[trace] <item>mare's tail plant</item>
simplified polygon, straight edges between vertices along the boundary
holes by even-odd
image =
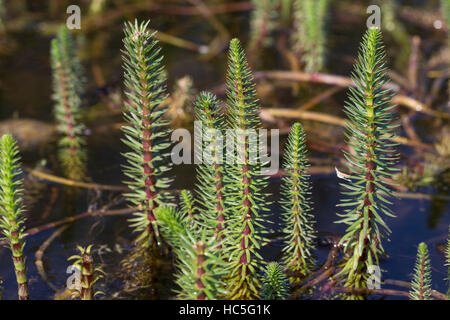
[[[261,125],[258,113],[258,102],[256,96],[254,81],[243,50],[238,39],[233,39],[230,43],[227,79],[227,101],[229,116],[229,125],[236,148],[227,158],[227,173],[225,177],[226,186],[224,194],[228,212],[230,230],[226,249],[229,260],[229,278],[227,282],[229,293],[227,297],[231,299],[254,299],[259,297],[261,283],[258,275],[264,261],[258,251],[267,241],[264,235],[263,216],[268,209],[267,196],[264,192],[268,178],[261,175],[261,159],[257,144],[257,131]],[[228,161],[230,157],[233,161]]]
[[[337,222],[347,225],[346,233],[341,239],[346,255],[342,268],[338,275],[345,277],[344,286],[355,288],[365,288],[368,275],[368,268],[372,265],[379,265],[379,256],[385,254],[382,244],[382,238],[387,238],[390,231],[382,216],[394,217],[388,205],[392,203],[386,199],[392,194],[389,180],[392,175],[397,158],[397,155],[393,147],[397,144],[392,143],[393,129],[397,126],[392,123],[394,118],[393,106],[387,105],[393,95],[382,87],[387,83],[385,55],[380,30],[373,28],[366,31],[360,47],[360,53],[352,75],[355,88],[351,87],[348,100],[345,106],[345,112],[348,118],[346,126],[346,134],[349,151],[344,151],[350,173],[348,181],[340,184],[344,187],[343,197],[339,206],[344,208],[342,214],[337,214],[342,218]]]
[[[59,131],[63,137],[59,140],[59,152],[58,156],[61,163],[65,174],[69,178],[75,180],[82,180],[85,176],[86,151],[84,149],[85,141],[82,135],[84,130],[84,127],[80,120],[81,95],[83,91],[82,67],[77,57],[74,42],[67,28],[61,27],[56,38],[51,41],[51,62],[53,78],[53,99],[55,103],[54,112]]]
[[[225,222],[224,176],[225,172],[223,162],[223,153],[224,147],[220,136],[223,132],[223,124],[224,120],[218,109],[218,100],[213,94],[205,92],[201,92],[195,103],[195,112],[197,121],[201,121],[202,127],[202,159],[202,163],[197,168],[197,180],[196,191],[198,198],[199,205],[202,209],[202,220],[209,231],[211,236],[218,242],[218,249],[222,248],[225,237]]]
[[[81,300],[93,300],[96,295],[103,294],[99,291],[96,291],[94,287],[96,282],[103,277],[103,270],[99,267],[95,266],[93,258],[91,253],[92,249],[92,245],[85,248],[78,246],[79,255],[75,255],[68,258],[68,261],[74,260],[74,266],[76,266],[80,272],[80,286],[74,290],[73,297],[77,297]]]
[[[177,258],[176,266],[178,270],[176,277],[176,282],[180,289],[176,291],[179,299],[188,300],[214,300],[225,293],[222,288],[221,278],[223,275],[223,260],[217,257],[216,242],[213,238],[209,237],[205,229],[198,234],[190,225],[187,217],[179,213],[172,207],[165,206],[158,208],[155,212],[161,227],[162,233],[174,249],[175,254]]]
[[[8,134],[0,137],[0,186],[1,190],[0,199],[0,227],[3,235],[2,240],[6,240],[11,250],[18,288],[18,296],[20,300],[28,300],[28,282],[26,272],[26,260],[23,250],[25,245],[24,236],[24,225],[25,219],[23,216],[24,209],[21,203],[23,195],[22,190],[22,182],[21,175],[19,151],[16,143],[12,136]]]
[[[430,300],[431,294],[431,267],[427,245],[423,242],[419,244],[412,282],[411,281],[410,298],[412,300]]]
[[[134,24],[129,22],[125,24],[125,31],[123,57],[126,92],[127,97],[125,119],[129,125],[122,128],[125,136],[122,141],[132,150],[124,154],[128,164],[123,167],[124,174],[130,179],[126,183],[132,191],[126,195],[129,201],[138,208],[134,218],[130,219],[131,223],[138,235],[136,242],[140,247],[147,247],[151,245],[159,245],[161,240],[154,212],[155,208],[168,200],[162,196],[161,191],[169,187],[170,180],[163,176],[170,168],[167,162],[169,143],[167,139],[168,130],[164,128],[168,123],[161,118],[167,109],[161,106],[161,102],[166,98],[166,88],[163,73],[162,56],[154,33],[148,27],[149,21],[140,23],[140,25],[136,20]]]
[[[254,0],[252,1],[254,8],[251,14],[250,25],[250,39],[249,50],[256,50],[262,47],[267,47],[271,45],[273,40],[272,38],[274,29],[275,29],[277,24],[278,10],[277,11],[278,1],[276,0]]]
[[[289,290],[289,281],[283,271],[282,267],[276,262],[272,262],[267,265],[264,276],[263,281],[262,287],[262,291],[261,295],[263,300],[284,300],[288,296]]]
[[[300,56],[306,72],[318,72],[323,70],[325,62],[326,34],[325,28],[326,22],[326,17],[328,6],[328,0],[296,0],[294,3],[294,18],[295,32],[293,36],[293,43],[294,49]]]
[[[285,174],[282,180],[282,212],[285,225],[285,245],[283,249],[285,259],[284,262],[287,268],[299,275],[290,279],[295,283],[312,271],[314,264],[313,252],[315,248],[314,242],[316,235],[314,227],[314,218],[311,213],[312,205],[310,197],[311,187],[310,176],[306,173],[309,166],[307,158],[307,151],[305,139],[305,133],[300,123],[295,123],[292,128],[286,145],[284,166]]]

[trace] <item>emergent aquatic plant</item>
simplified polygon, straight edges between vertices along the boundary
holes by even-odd
[[[415,263],[413,279],[411,283],[410,296],[410,300],[430,300],[431,292],[431,268],[429,256],[428,249],[426,244],[422,242],[419,245],[417,253],[416,263]]]
[[[344,187],[343,198],[339,206],[345,208],[338,223],[343,223],[348,226],[345,234],[341,239],[340,243],[344,245],[345,261],[338,275],[345,277],[345,287],[365,288],[369,266],[379,265],[379,256],[385,254],[382,244],[382,238],[390,234],[390,229],[384,221],[382,215],[394,217],[388,205],[392,203],[386,199],[392,194],[389,179],[392,175],[397,158],[394,148],[395,144],[391,142],[393,131],[396,125],[392,123],[394,118],[393,110],[394,106],[389,105],[392,94],[383,87],[388,81],[386,74],[385,57],[381,33],[376,27],[366,31],[360,47],[360,53],[352,77],[355,87],[350,88],[349,99],[345,106],[345,112],[348,118],[346,129],[347,142],[350,150],[344,152],[350,174],[347,182],[340,184]]]
[[[210,236],[222,243],[225,237],[225,212],[224,189],[224,167],[223,162],[224,148],[217,135],[222,133],[224,119],[218,109],[218,100],[212,93],[201,92],[195,103],[195,108],[196,120],[202,122],[202,150],[206,151],[202,153],[202,164],[197,166],[197,179],[196,190],[199,206],[201,209],[201,217],[210,232]],[[221,248],[222,244],[217,246]]]
[[[268,205],[264,190],[267,185],[267,177],[261,176],[261,158],[256,146],[250,147],[256,144],[257,138],[255,130],[259,129],[261,125],[258,113],[258,102],[256,96],[254,81],[243,50],[238,39],[233,39],[230,43],[228,68],[226,84],[227,88],[227,102],[229,117],[229,126],[233,135],[235,150],[230,155],[234,161],[227,161],[227,174],[225,178],[225,199],[227,206],[227,216],[230,220],[230,226],[226,252],[230,260],[228,270],[230,274],[227,283],[229,291],[228,299],[253,299],[259,297],[260,280],[258,274],[264,261],[258,251],[266,241],[262,224],[264,215]]]
[[[166,207],[159,207],[155,212],[164,235],[174,249],[177,259],[176,266],[178,270],[176,283],[181,289],[176,291],[178,294],[178,298],[186,300],[211,300],[216,299],[225,292],[222,288],[223,264],[223,260],[217,256],[215,239],[211,238],[204,229],[199,235],[189,225],[188,218],[182,215],[173,208],[165,206]]]
[[[249,43],[250,50],[257,50],[258,48],[270,46],[272,42],[273,31],[277,25],[278,11],[277,9],[278,5],[278,0],[254,0],[252,1],[254,8],[251,14],[250,23],[250,45]]]
[[[80,279],[80,286],[74,290],[73,295],[75,297],[77,297],[81,300],[93,300],[96,295],[103,294],[99,291],[95,291],[94,287],[96,282],[103,277],[103,272],[101,268],[94,265],[94,261],[91,253],[92,249],[92,245],[87,246],[89,247],[84,248],[80,246],[76,246],[79,251],[79,255],[75,255],[68,258],[68,261],[74,260],[74,265],[79,269],[81,278]]]
[[[159,104],[166,98],[166,90],[160,49],[154,33],[148,27],[149,21],[140,23],[140,25],[136,20],[134,24],[129,22],[125,24],[125,32],[123,56],[125,84],[127,97],[125,119],[129,125],[122,128],[126,138],[121,140],[132,150],[124,154],[128,162],[123,168],[124,173],[129,179],[126,183],[133,192],[125,194],[132,205],[138,208],[134,218],[130,219],[131,225],[139,235],[135,241],[141,246],[147,247],[152,244],[159,245],[160,237],[154,212],[155,208],[167,201],[162,196],[160,191],[168,188],[170,180],[163,176],[170,168],[167,162],[169,143],[167,139],[168,129],[163,128],[168,124],[162,117],[167,109]]]
[[[272,262],[267,265],[263,279],[262,291],[261,295],[264,300],[284,300],[288,296],[289,290],[289,281],[283,271],[282,267],[276,262]]]
[[[283,249],[284,255],[284,262],[288,269],[298,274],[290,280],[296,282],[313,270],[314,264],[313,252],[315,248],[314,242],[316,235],[314,227],[315,221],[311,213],[312,205],[310,197],[311,191],[311,187],[310,176],[306,173],[309,166],[307,158],[307,151],[305,139],[305,133],[300,123],[295,123],[292,127],[291,131],[289,135],[285,152],[285,158],[283,167],[285,171],[285,175],[282,179],[282,213],[285,226],[284,232],[285,236],[285,245]]]
[[[23,251],[25,245],[24,236],[24,222],[22,200],[23,196],[21,175],[19,151],[14,138],[8,134],[2,136],[0,140],[0,187],[1,191],[0,198],[0,226],[3,236],[2,238],[6,240],[11,250],[18,287],[18,296],[20,300],[28,300],[28,281],[26,273],[26,260]]]
[[[86,153],[84,149],[85,142],[83,136],[84,127],[80,120],[81,95],[83,91],[82,69],[79,61],[77,57],[74,42],[67,28],[61,27],[56,38],[51,41],[51,62],[53,78],[53,99],[55,103],[54,112],[59,132],[63,135],[59,142],[59,152],[58,156],[67,177],[74,180],[80,180],[84,178],[85,174]]]
[[[327,9],[328,7],[328,0],[296,0],[294,3],[294,18],[295,32],[293,36],[293,41],[294,49],[301,57],[306,72],[319,72],[324,68],[325,60],[325,52],[326,34],[325,30]]]

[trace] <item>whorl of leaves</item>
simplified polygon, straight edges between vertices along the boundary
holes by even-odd
[[[156,245],[160,243],[160,237],[154,211],[160,205],[169,201],[161,196],[161,191],[168,188],[170,179],[163,175],[171,168],[167,163],[169,142],[167,137],[169,132],[165,127],[168,123],[161,118],[167,109],[160,106],[166,95],[166,89],[162,61],[161,50],[155,37],[155,33],[148,28],[149,21],[138,24],[137,19],[134,24],[130,22],[125,24],[124,36],[123,65],[127,100],[125,104],[126,108],[124,118],[128,124],[122,128],[125,136],[122,140],[131,150],[123,154],[128,162],[122,169],[128,179],[126,183],[133,192],[125,194],[132,206],[139,208],[130,221],[132,226],[138,234],[136,241],[138,245],[146,247],[152,244]]]
[[[263,279],[262,291],[261,295],[264,300],[284,300],[288,296],[289,290],[289,281],[283,271],[282,267],[276,262],[272,262],[267,265]]]

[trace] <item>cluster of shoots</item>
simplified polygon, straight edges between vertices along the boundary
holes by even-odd
[[[148,23],[136,24],[126,24],[124,44],[125,78],[128,99],[124,142],[133,150],[125,154],[128,162],[124,173],[132,180],[127,183],[133,191],[127,196],[139,211],[132,221],[140,235],[138,240],[147,244],[160,242],[160,227],[164,238],[173,248],[177,258],[179,297],[186,299],[201,299],[222,298],[233,299],[284,298],[288,288],[283,268],[276,263],[268,266],[263,280],[261,276],[265,263],[259,250],[266,244],[268,202],[266,188],[268,179],[261,174],[263,163],[260,152],[251,149],[251,142],[257,141],[258,137],[250,133],[261,128],[254,80],[239,40],[234,39],[230,42],[226,85],[226,113],[221,113],[219,100],[211,93],[201,92],[195,103],[196,120],[202,121],[202,162],[197,168],[197,182],[194,195],[184,189],[180,195],[180,210],[170,207],[161,200],[160,190],[168,187],[168,180],[160,176],[170,168],[163,162],[168,144],[163,139],[168,133],[162,129],[166,124],[161,118],[165,111],[160,105],[166,96],[159,48],[153,34],[147,28]],[[393,126],[392,106],[387,106],[392,95],[382,87],[387,83],[381,33],[376,29],[369,29],[364,36],[358,61],[353,72],[355,87],[350,89],[350,97],[345,109],[348,116],[347,135],[350,150],[344,153],[349,164],[349,182],[342,185],[346,190],[341,205],[345,208],[340,221],[348,226],[341,242],[346,256],[337,276],[348,288],[365,288],[369,265],[379,264],[379,256],[383,254],[382,238],[390,232],[382,216],[391,214],[388,207],[389,179],[396,161],[394,146],[391,142]],[[282,207],[284,222],[284,264],[290,272],[292,282],[298,282],[315,269],[314,255],[316,232],[310,196],[311,190],[304,129],[297,123],[292,126],[285,153]],[[235,148],[227,153],[227,163],[223,164],[224,145],[215,140],[226,131],[232,135]],[[327,1],[304,2],[306,12],[315,12],[314,19],[324,14]],[[306,23],[314,24],[319,22],[312,20]]]
[[[28,300],[28,281],[26,273],[26,259],[24,255],[24,248],[25,244],[24,237],[24,227],[25,219],[23,216],[24,209],[21,203],[23,198],[22,187],[23,183],[21,177],[22,173],[19,161],[20,161],[18,148],[14,138],[8,134],[2,136],[0,140],[0,227],[3,237],[1,238],[6,240],[11,251],[18,288],[18,298],[21,300]]]
[[[79,270],[80,274],[80,282],[78,287],[74,289],[72,296],[81,300],[92,300],[98,295],[104,293],[95,290],[95,285],[97,281],[103,277],[103,273],[102,269],[94,264],[94,260],[92,254],[92,245],[88,245],[90,246],[84,248],[78,245],[77,248],[80,254],[69,257],[68,261],[73,261],[73,265]]]
[[[226,112],[222,112],[218,98],[209,92],[200,93],[195,102],[195,118],[202,123],[201,161],[197,168],[197,182],[193,191],[181,190],[178,209],[167,194],[171,180],[168,176],[169,132],[164,102],[167,97],[161,51],[153,31],[148,28],[149,21],[140,23],[125,23],[123,62],[126,92],[124,137],[122,141],[129,149],[123,154],[126,160],[123,170],[130,191],[125,195],[135,212],[130,224],[137,234],[136,247],[149,251],[164,244],[170,245],[176,258],[176,292],[179,299],[287,299],[291,285],[303,280],[315,270],[314,250],[317,233],[315,229],[305,131],[300,123],[293,124],[284,153],[281,206],[283,222],[283,265],[275,262],[266,265],[260,250],[267,243],[269,202],[267,193],[268,177],[261,174],[265,163],[261,155],[260,137],[254,134],[262,127],[254,80],[244,51],[238,39],[230,40],[226,81]],[[335,278],[347,288],[366,288],[370,266],[378,264],[384,253],[382,242],[391,233],[384,219],[393,215],[390,209],[391,179],[398,158],[392,138],[395,127],[393,106],[389,105],[392,95],[385,87],[387,83],[385,55],[380,30],[373,28],[365,33],[352,76],[353,83],[344,109],[347,116],[346,133],[348,148],[344,153],[348,166],[340,204],[342,211],[337,222],[346,225],[346,231],[339,243],[345,253]],[[72,38],[63,27],[52,42],[51,54],[54,82],[55,115],[63,137],[60,142],[60,157],[67,176],[76,180],[84,178],[86,155],[83,149],[82,126],[79,121],[82,90],[82,74]],[[0,228],[12,252],[20,299],[28,299],[28,283],[25,264],[21,173],[17,146],[11,135],[4,135],[0,140]],[[307,71],[320,71],[324,65],[324,21],[328,0],[296,0],[295,13],[298,34],[297,39]],[[93,300],[96,294],[95,284],[103,275],[93,261],[92,246],[78,248],[79,254],[69,258],[80,271],[80,286],[73,292],[80,300]],[[426,244],[420,243],[410,293],[411,299],[426,300],[431,297],[431,269]],[[256,30],[270,32],[271,10],[280,4],[276,0],[256,1],[252,20]],[[231,134],[233,149],[227,149],[227,162],[223,163],[225,147],[220,140],[225,132]],[[446,264],[450,267],[450,238],[446,250]],[[252,34],[253,41],[260,42],[266,35]],[[282,7],[290,7],[290,1],[284,0]],[[256,142],[258,150],[252,149]]]
[[[84,127],[80,120],[81,96],[83,92],[83,73],[81,65],[77,57],[74,41],[66,27],[61,27],[56,38],[51,41],[51,62],[53,78],[53,87],[54,113],[58,130],[62,136],[59,142],[59,151],[58,156],[64,171],[65,176],[74,180],[82,180],[85,176],[86,172],[86,152],[84,148],[85,142],[83,135]]]

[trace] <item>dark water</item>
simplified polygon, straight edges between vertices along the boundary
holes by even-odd
[[[439,203],[428,200],[396,199],[393,208],[397,218],[385,218],[392,231],[389,242],[383,242],[390,257],[382,261],[383,279],[409,280],[414,264],[418,244],[423,241],[428,244],[433,268],[433,288],[446,293],[444,254],[436,248],[446,240],[450,218],[449,202]],[[17,48],[14,55],[0,55],[0,121],[15,116],[52,122],[51,82],[48,51],[50,37],[37,35],[32,32],[22,32],[10,35]],[[126,216],[91,217],[76,221],[49,245],[43,259],[44,267],[50,283],[60,289],[64,287],[67,277],[68,257],[74,254],[76,245],[85,245],[93,243],[102,250],[96,254],[104,264],[105,272],[118,272],[118,263],[123,256],[117,249],[127,250],[131,237]],[[91,33],[82,40],[84,50],[93,55],[83,60],[87,69],[88,91],[84,108],[88,110],[100,100],[103,93],[113,89],[120,89],[121,75],[120,62],[121,35],[121,23],[117,22],[107,30]],[[203,61],[194,53],[162,44],[169,77],[169,89],[173,86],[174,80],[187,74],[192,76],[197,90],[212,88],[224,82],[225,51],[210,61]],[[120,131],[112,129],[88,136],[89,154],[89,176],[97,183],[120,185],[122,178],[120,168],[123,159],[119,153],[125,150],[120,141]],[[106,192],[98,193],[83,190],[73,201],[67,201],[62,187],[57,187],[59,194],[46,217],[42,219],[43,208],[50,202],[51,184],[42,192],[42,198],[28,210],[27,227],[33,227],[84,211],[90,207],[94,210],[99,203],[107,203],[113,194]],[[343,226],[336,224],[336,207],[339,197],[338,182],[335,175],[315,175],[313,179],[313,198],[318,232],[322,236],[343,234]],[[332,17],[334,23],[330,29],[330,40],[329,73],[346,74],[351,70],[351,63],[342,63],[342,57],[354,56],[362,31],[362,27],[356,28],[351,24],[338,23]],[[38,273],[35,264],[35,253],[56,229],[50,229],[27,238],[25,250],[30,281],[30,297],[34,299],[47,299],[53,297],[54,291]],[[208,24],[197,17],[186,18],[172,17],[152,17],[156,28],[177,32],[184,29],[183,36],[203,44],[213,32]],[[4,299],[16,299],[16,283],[9,251],[5,248],[0,248],[0,277],[4,283]],[[32,167],[38,159],[47,158],[50,168],[54,162],[56,145],[52,144],[41,150],[26,151],[23,155],[25,164]],[[194,170],[192,166],[174,168],[175,188],[192,188]],[[228,18],[224,17],[233,35],[241,37],[241,30],[246,28],[248,17],[246,13]],[[104,88],[99,88],[94,84],[91,68],[97,64],[103,71],[106,83]],[[93,129],[99,122],[106,124],[122,121],[120,116],[111,116],[106,113],[86,125]],[[280,242],[275,238],[269,246],[264,249],[264,255],[271,261],[279,254]],[[119,285],[113,276],[104,280],[107,297],[117,290]],[[279,179],[273,178],[271,182],[272,200],[278,201]],[[90,46],[106,37],[106,44],[102,52],[90,52]],[[271,213],[275,228],[279,227],[278,207],[273,204]],[[320,247],[317,251],[320,264],[326,257],[329,250],[325,247]],[[270,107],[281,104],[275,101],[262,101],[264,105]],[[280,61],[267,61],[270,67],[280,67]],[[302,92],[317,93],[317,88],[302,88]],[[289,99],[277,97],[282,101],[281,105],[289,103]],[[310,97],[304,96],[299,99],[305,101]],[[431,194],[434,190],[420,190]],[[329,154],[319,153],[325,159]]]

